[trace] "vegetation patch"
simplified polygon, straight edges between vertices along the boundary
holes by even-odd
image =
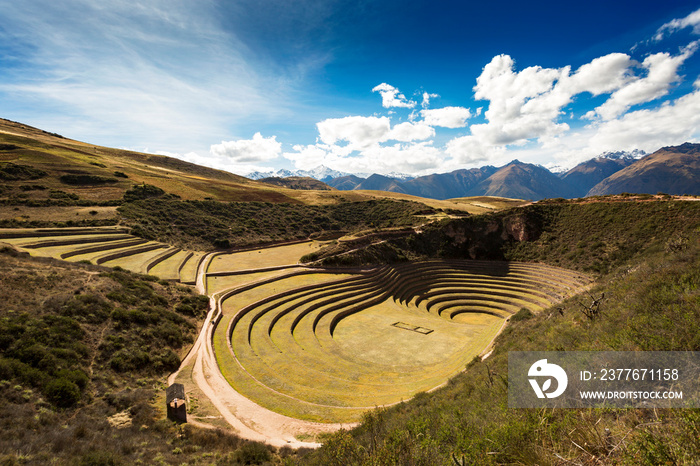
[[[70,185],[86,186],[87,185],[101,185],[110,184],[118,182],[117,178],[113,178],[100,175],[88,174],[67,174],[63,175],[59,178],[62,183]]]
[[[179,427],[164,418],[157,406],[163,403],[158,397],[164,389],[161,378],[179,365],[179,356],[206,312],[209,299],[181,286],[162,283],[154,277],[82,264],[73,264],[46,258],[33,258],[6,246],[0,252],[0,367],[0,461],[4,464],[210,464],[257,464],[279,458],[282,453],[258,443],[245,441],[234,435],[220,430],[200,430],[187,426]],[[123,412],[131,422],[112,426],[107,419]],[[292,450],[283,455],[291,459],[298,457]]]
[[[48,175],[45,171],[26,165],[16,164],[10,162],[6,163],[0,164],[0,180],[7,181],[22,181],[39,179]]]
[[[338,256],[337,262],[345,264],[356,262],[365,263],[375,257],[375,263],[384,263],[403,258],[458,258],[541,262],[603,275],[626,263],[640,259],[644,254],[665,249],[669,241],[681,242],[697,234],[696,228],[700,223],[700,203],[659,198],[644,202],[617,201],[617,196],[603,201],[581,203],[566,201],[536,204],[503,211],[464,218],[443,220],[426,226],[421,233],[409,235]],[[323,263],[330,266],[335,262],[331,254],[327,254]]]
[[[423,204],[407,201],[375,200],[315,206],[311,205],[252,202],[184,201],[155,197],[135,200],[123,204],[118,210],[135,235],[191,249],[224,249],[257,244],[297,240],[330,233],[410,226],[424,221],[416,215],[427,208]]]

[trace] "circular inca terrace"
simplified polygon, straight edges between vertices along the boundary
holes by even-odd
[[[223,293],[219,299],[221,311],[213,338],[215,354],[223,375],[237,391],[264,407],[295,418],[326,422],[349,422],[358,420],[363,412],[373,407],[393,404],[440,385],[463,368],[471,359],[485,351],[508,317],[523,308],[538,312],[581,288],[588,281],[578,273],[538,264],[474,261],[433,261],[383,267],[338,278],[333,274],[307,270],[266,279],[253,286],[245,286]]]
[[[524,308],[536,313],[578,292],[591,280],[578,272],[539,264],[484,261],[426,261],[368,269],[321,269],[298,266],[298,258],[323,246],[319,242],[303,242],[240,252],[208,254],[181,250],[167,245],[134,237],[121,228],[68,228],[62,229],[0,230],[0,240],[36,255],[123,268],[190,285],[211,296],[211,310],[194,345],[177,372],[168,379],[184,383],[189,397],[197,402],[188,422],[233,426],[241,436],[278,445],[315,446],[314,435],[356,422],[367,409],[394,404],[445,383],[477,355],[483,355],[510,316]]]

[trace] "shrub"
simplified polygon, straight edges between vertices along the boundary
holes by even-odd
[[[123,464],[120,458],[110,451],[95,450],[97,451],[92,451],[84,455],[77,464],[80,466],[119,466]]]
[[[145,184],[141,185],[137,185],[130,189],[125,192],[123,197],[124,201],[128,202],[132,201],[155,198],[161,197],[165,195],[165,191],[160,188],[150,185]]]
[[[510,317],[510,321],[512,322],[516,322],[530,319],[534,316],[532,312],[528,309],[526,308],[521,308],[517,313]]]
[[[34,168],[30,166],[15,164],[10,162],[0,165],[0,180],[8,181],[27,180],[32,180],[41,178],[47,176],[46,172],[42,170]]]
[[[49,198],[54,199],[61,199],[78,200],[79,196],[75,194],[71,193],[69,193],[59,190],[51,190],[49,193]]]
[[[78,295],[74,297],[65,304],[60,311],[62,315],[78,317],[89,322],[96,323],[102,322],[109,314],[113,307],[111,303],[98,295],[88,294],[90,295]]]
[[[251,441],[246,443],[239,449],[235,453],[234,457],[239,464],[252,465],[262,464],[271,460],[271,453],[266,445],[258,442]]]
[[[75,406],[80,401],[81,395],[79,387],[74,383],[64,378],[57,378],[47,383],[44,389],[44,394],[51,403],[60,408],[69,408]]]
[[[59,178],[62,183],[72,185],[100,185],[116,183],[118,180],[114,178],[111,178],[99,175],[85,174],[67,174],[63,175]]]

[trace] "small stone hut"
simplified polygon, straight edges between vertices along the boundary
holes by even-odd
[[[186,406],[184,384],[175,383],[166,388],[167,417],[172,420],[179,422],[187,422],[187,411]]]

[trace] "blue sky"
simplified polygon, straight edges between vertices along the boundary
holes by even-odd
[[[639,149],[650,152],[667,145],[700,140],[700,4],[687,1],[582,2],[337,0],[197,0],[92,1],[88,0],[0,0],[0,116],[91,143],[170,155],[242,174],[262,169],[328,167],[342,171],[423,174],[486,165],[502,165],[514,159],[551,166],[570,166],[606,151]]]

